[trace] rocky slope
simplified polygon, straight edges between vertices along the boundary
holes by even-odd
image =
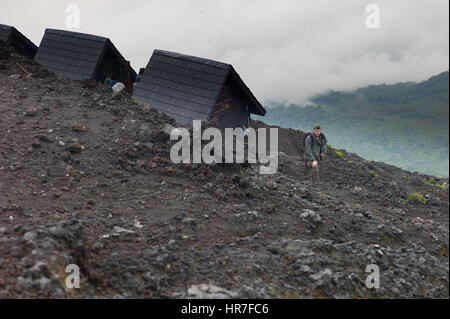
[[[448,260],[448,180],[408,172],[386,164],[366,161],[354,154],[330,150],[322,169],[323,183],[312,186],[300,155],[301,131],[279,129],[279,171],[272,175],[259,175],[257,165],[233,165],[173,164],[169,158],[170,143],[168,132],[175,123],[163,114],[135,103],[127,94],[113,94],[109,88],[88,82],[57,79],[34,63],[0,47],[0,298],[99,298],[391,298],[448,298],[449,265]],[[68,289],[65,284],[67,264],[77,264],[81,270],[80,289]],[[365,284],[367,264],[380,266],[380,289],[368,289]],[[263,122],[253,122],[254,126],[263,127]]]

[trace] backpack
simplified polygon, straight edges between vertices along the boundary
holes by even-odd
[[[303,143],[303,148],[305,148],[306,140],[308,136],[314,137],[314,134],[311,132],[309,132],[304,134]],[[319,136],[322,142],[322,146],[324,143],[325,139],[325,135],[321,132]],[[312,149],[313,144],[313,140],[311,139],[310,141],[311,145],[310,145]]]

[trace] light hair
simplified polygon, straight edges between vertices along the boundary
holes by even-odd
[[[319,129],[320,131],[321,127],[320,124],[316,124],[314,127],[314,129]]]

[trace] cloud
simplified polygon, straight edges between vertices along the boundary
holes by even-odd
[[[154,49],[163,49],[213,59],[232,64],[256,96],[263,102],[274,100],[298,103],[304,102],[312,95],[329,89],[348,90],[372,84],[391,83],[402,81],[421,81],[449,68],[449,26],[448,0],[398,0],[394,1],[382,0],[374,2],[380,9],[380,29],[368,29],[365,24],[367,16],[366,6],[371,3],[358,0],[331,1],[261,0],[197,0],[117,1],[67,1],[45,0],[32,2],[21,0],[14,1],[0,0],[0,22],[14,25],[38,45],[46,27],[65,29],[65,5],[72,3],[79,4],[81,28],[74,31],[96,34],[109,37],[136,70],[146,65]]]

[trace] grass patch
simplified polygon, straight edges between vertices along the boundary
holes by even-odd
[[[331,145],[329,144],[327,144],[327,148],[330,150],[332,150],[333,149]]]
[[[422,180],[423,184],[431,186],[433,186],[435,185],[431,182],[426,180]]]
[[[341,158],[342,156],[343,158],[343,153],[337,150],[335,152],[337,156]]]
[[[418,193],[412,193],[408,195],[408,197],[407,201],[410,202],[416,202],[421,203],[425,205],[426,204],[426,200],[424,196],[422,194]]]
[[[377,177],[378,175],[374,170],[371,170],[368,172],[369,174],[370,175],[373,177]]]
[[[435,178],[430,177],[429,180],[422,180],[423,184],[434,187],[437,187],[444,190],[446,189],[446,185],[444,184],[440,185],[442,184],[437,183],[434,179]]]
[[[347,163],[349,164],[353,163],[353,160],[348,160]]]

